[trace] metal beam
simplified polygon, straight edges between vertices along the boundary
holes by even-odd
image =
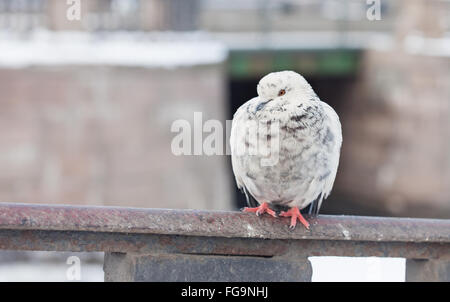
[[[15,204],[0,203],[0,230],[59,231],[79,232],[84,231],[106,233],[129,234],[146,234],[233,238],[285,239],[302,240],[332,240],[381,242],[450,243],[450,220],[434,219],[390,218],[354,216],[320,216],[316,218],[309,218],[311,225],[310,231],[298,226],[295,230],[288,229],[288,218],[275,218],[267,216],[259,217],[246,213],[227,211],[171,210],[165,209],[146,209],[111,207],[97,207],[53,205]]]
[[[0,249],[11,250],[68,251],[80,252],[105,251],[105,280],[110,281],[305,281],[311,280],[311,267],[308,256],[374,256],[407,258],[407,280],[448,280],[450,255],[450,220],[340,216],[322,216],[310,218],[311,230],[300,227],[290,231],[288,218],[258,217],[250,214],[237,212],[124,208],[114,207],[83,207],[58,205],[0,204]],[[257,270],[251,269],[262,265],[266,270]]]

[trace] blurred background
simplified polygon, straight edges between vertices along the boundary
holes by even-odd
[[[321,99],[335,108],[341,118],[344,139],[339,170],[332,195],[323,205],[322,214],[343,214],[450,218],[450,1],[446,0],[321,0],[81,0],[80,20],[69,20],[67,14],[72,5],[60,0],[0,0],[0,201],[5,202],[94,205],[162,208],[235,209],[243,206],[244,198],[235,188],[229,156],[175,156],[171,151],[171,143],[176,134],[170,130],[174,120],[187,120],[193,125],[194,112],[202,112],[203,122],[210,119],[228,121],[240,105],[256,95],[256,85],[260,78],[270,72],[289,69],[303,74]],[[34,253],[0,252],[0,264],[36,258]],[[93,255],[88,264],[102,258]],[[10,275],[0,268],[0,277]]]

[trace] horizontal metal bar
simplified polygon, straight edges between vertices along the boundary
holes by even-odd
[[[174,235],[228,238],[244,238],[310,240],[325,240],[387,242],[450,243],[450,220],[399,218],[390,218],[351,216],[320,216],[316,218],[310,218],[311,229],[307,230],[300,226],[293,230],[288,229],[288,218],[275,218],[267,216],[260,217],[247,213],[224,211],[209,211],[154,209],[144,209],[113,207],[98,207],[54,205],[14,204],[0,203],[0,230],[19,230],[84,232],[83,231],[104,233]]]
[[[109,232],[75,231],[4,230],[0,230],[0,250],[60,251],[85,252],[93,252],[97,251],[146,254],[182,254],[205,255],[242,256],[271,257],[284,257],[301,259],[311,256],[346,256],[361,257],[365,256],[394,257],[400,257],[412,259],[450,259],[450,243],[410,242],[386,242],[364,241],[297,239],[270,239],[212,237],[172,235],[144,234],[140,233],[132,234]]]

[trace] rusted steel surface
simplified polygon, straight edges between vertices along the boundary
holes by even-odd
[[[384,242],[450,243],[450,220],[398,218],[365,217],[359,216],[320,216],[314,219],[309,219],[311,226],[310,230],[300,227],[292,231],[288,227],[288,218],[275,218],[268,216],[258,217],[248,213],[216,211],[150,209],[123,208],[117,207],[86,207],[55,205],[10,204],[0,203],[0,230],[14,230],[89,232],[111,233],[118,234],[146,234],[233,238],[286,239],[298,240],[303,239],[313,239],[324,240]]]
[[[408,280],[425,279],[448,280],[450,257],[450,220],[340,216],[322,216],[310,220],[311,230],[299,227],[292,231],[288,227],[288,219],[276,218],[269,216],[259,217],[246,213],[234,212],[96,207],[54,206],[23,204],[0,204],[0,250],[22,250],[87,252],[102,251],[106,253],[104,268],[106,281],[234,281],[310,281],[312,271],[308,256],[365,256],[400,257],[414,260],[407,262]]]
[[[70,231],[10,230],[0,230],[0,250],[72,251],[77,252],[92,252],[97,251],[148,254],[148,253],[165,254],[221,255],[228,256],[246,256],[302,258],[310,256],[359,256],[400,257],[413,259],[430,259],[437,258],[450,260],[450,243],[412,242],[388,242],[335,240],[293,239],[274,239],[270,240],[264,239],[190,236],[145,234],[139,233],[135,234],[117,233],[112,232]]]

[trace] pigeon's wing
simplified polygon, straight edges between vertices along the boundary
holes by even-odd
[[[320,101],[321,107],[323,108],[324,118],[324,126],[327,130],[325,135],[322,141],[328,150],[328,172],[326,177],[323,177],[323,190],[312,203],[309,212],[312,216],[317,216],[321,207],[323,200],[329,196],[332,190],[336,176],[339,162],[340,152],[342,141],[342,133],[341,126],[338,115],[331,106],[324,102]]]
[[[308,177],[311,181],[307,191],[298,191],[299,196],[309,199],[309,206],[308,213],[313,216],[317,215],[321,207],[323,200],[329,196],[333,186],[338,166],[340,149],[342,142],[341,126],[337,115],[331,107],[317,98],[310,102],[302,105],[291,111],[288,125],[289,129],[296,129],[295,136],[297,140],[298,152],[303,153],[303,150],[308,150],[309,154],[317,159],[317,156],[322,159],[319,166],[307,164],[313,161],[307,155],[306,159],[308,162],[299,161],[296,169],[299,169],[304,177]]]
[[[254,105],[258,98],[255,98],[240,106],[234,115],[232,125],[230,139],[231,159],[232,167],[236,182],[238,188],[245,194],[248,206],[253,207],[258,206],[258,203],[249,192],[242,180],[242,178],[245,172],[238,163],[238,156],[239,144],[244,144],[241,133],[245,131],[245,123],[248,119],[249,112],[249,108]]]
[[[233,117],[232,125],[231,127],[230,142],[231,158],[232,168],[235,178],[237,186],[241,191],[245,187],[241,177],[242,172],[240,168],[237,163],[238,149],[238,145],[240,137],[238,137],[238,132],[240,131],[239,126],[241,121],[244,117],[243,115],[246,109],[245,108],[248,104],[246,103],[240,107],[236,112]]]
[[[333,130],[334,142],[332,145],[332,150],[330,153],[329,164],[330,162],[330,175],[326,178],[326,182],[324,188],[323,194],[320,196],[317,210],[317,214],[320,209],[323,200],[327,198],[330,194],[332,190],[336,176],[338,168],[341,148],[343,139],[342,136],[342,130],[340,121],[339,117],[332,107],[322,101],[323,108],[330,124],[329,128]]]

